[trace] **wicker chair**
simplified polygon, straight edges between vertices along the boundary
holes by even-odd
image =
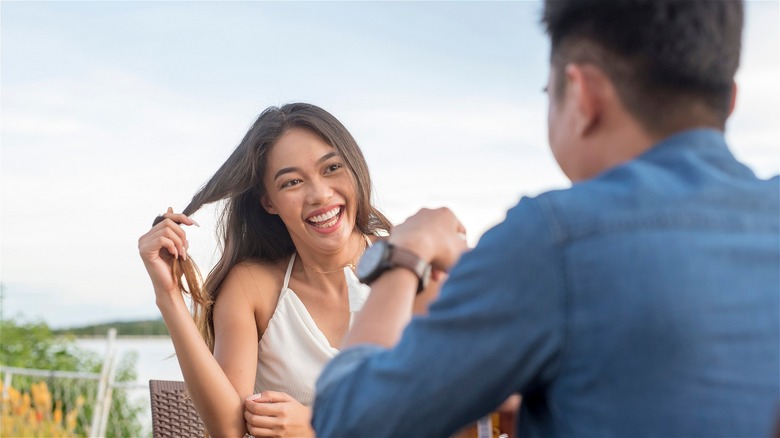
[[[195,409],[192,401],[187,394],[185,383],[181,381],[149,380],[150,390],[153,438],[194,437],[203,438],[205,428]]]

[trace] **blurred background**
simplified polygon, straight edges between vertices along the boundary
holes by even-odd
[[[331,112],[347,126],[364,151],[375,183],[375,203],[397,223],[421,207],[450,206],[466,225],[471,245],[522,196],[569,185],[547,149],[545,96],[548,44],[539,23],[540,1],[475,2],[17,2],[3,1],[0,7],[0,169],[1,173],[0,256],[2,316],[41,321],[58,328],[109,321],[158,318],[151,286],[137,252],[137,239],[148,230],[153,218],[170,206],[179,212],[239,142],[251,123],[265,107],[295,101],[313,102]],[[763,178],[780,172],[780,4],[776,1],[749,1],[747,11],[737,107],[726,132],[734,153]],[[214,206],[193,215],[203,227],[188,230],[192,255],[205,273],[217,260]]]
[[[403,2],[0,1],[0,381],[3,385],[1,436],[151,436],[148,379],[183,379],[137,250],[137,240],[169,205],[179,212],[232,151],[260,112],[267,107],[301,100],[321,106],[341,120],[361,145],[373,177],[376,204],[396,223],[423,207],[450,206],[466,225],[471,246],[522,197],[570,185],[548,151],[546,125],[547,40],[539,23],[541,1]],[[763,178],[780,173],[780,1],[748,1],[737,106],[726,131],[733,152]],[[214,230],[217,206],[206,207],[193,216],[203,227],[187,229],[191,255],[206,273],[219,257]]]

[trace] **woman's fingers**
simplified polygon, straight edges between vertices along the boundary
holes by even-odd
[[[268,403],[249,401],[247,403],[260,406],[254,406],[256,409],[251,410],[247,409],[243,412],[248,432],[255,437],[265,437],[280,436],[280,428],[282,420],[275,415],[266,415],[272,413],[266,408],[274,403]]]
[[[186,261],[186,248],[187,244],[186,233],[178,225],[172,225],[168,227],[163,229],[164,237],[169,239],[175,243],[176,247],[177,259],[180,255]],[[170,222],[168,219],[164,222]]]
[[[252,427],[248,426],[247,429],[250,435],[254,437],[276,437],[280,435],[271,429],[266,428]]]
[[[166,218],[155,226],[152,230],[158,230],[169,229],[177,233],[182,239],[186,239],[186,233],[184,230],[174,219],[166,217]]]
[[[167,294],[179,292],[178,280],[173,277],[172,259],[180,259],[187,260],[187,250],[189,245],[185,231],[179,224],[192,225],[196,223],[184,215],[175,213],[170,207],[149,231],[139,238],[138,245],[140,255],[154,286],[156,294],[163,293]]]
[[[178,245],[172,239],[164,237],[160,237],[159,241],[161,249],[166,249],[174,259],[179,257],[179,252]]]
[[[186,235],[183,236],[175,230],[169,227],[165,227],[156,231],[149,236],[146,247],[150,253],[158,252],[162,248],[167,249],[174,257],[178,258],[180,255],[184,257],[186,254]]]
[[[258,413],[255,411],[245,410],[244,415],[247,425],[251,425],[253,427],[259,427],[272,429],[279,425],[279,419],[274,415],[266,415]]]
[[[314,437],[311,427],[311,409],[303,405],[284,392],[265,391],[251,396],[245,400],[244,417],[246,421],[247,428],[254,436],[280,436],[303,437]]]
[[[200,227],[200,225],[195,221],[189,217],[181,213],[174,213],[172,208],[170,206],[165,214],[162,215],[163,218],[171,219],[173,221],[178,224],[192,225]]]
[[[185,261],[187,257],[188,241],[184,230],[179,224],[200,226],[196,222],[184,214],[178,213],[174,213],[170,206],[165,214],[159,216],[151,230],[139,239],[139,250],[143,246],[147,247],[156,243],[160,246],[156,249],[166,248],[175,258],[181,256]],[[175,243],[176,249],[174,250],[167,246],[162,246],[162,240],[158,240],[160,236],[167,238]],[[153,257],[151,253],[149,256]],[[171,233],[175,234],[174,237]]]
[[[281,403],[250,401],[245,404],[245,411],[257,416],[266,417],[276,417],[283,416],[286,412],[286,406],[282,403]]]
[[[163,238],[168,239],[174,242],[176,246],[175,251],[168,247],[164,247],[177,258],[180,254],[186,261],[186,252],[188,248],[188,242],[186,236],[186,232],[171,219],[166,218],[157,225],[139,240],[139,250],[142,246],[152,252],[156,251],[163,247],[161,244]],[[158,244],[158,248],[154,247]]]
[[[249,397],[251,400],[258,401],[269,402],[273,403],[294,401],[294,399],[288,394],[284,392],[272,391],[264,391],[260,393]]]
[[[248,424],[250,423],[256,426],[265,427],[274,427],[279,425],[278,417],[284,417],[287,415],[290,401],[295,401],[289,395],[283,392],[263,391],[262,393],[256,394],[249,397],[244,401],[245,413],[245,417]]]

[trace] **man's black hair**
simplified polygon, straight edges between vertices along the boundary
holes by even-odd
[[[565,82],[563,70],[567,63],[592,63],[602,69],[612,80],[624,105],[649,131],[666,132],[694,123],[704,122],[722,127],[728,115],[733,79],[739,64],[743,23],[743,2],[739,0],[546,0],[542,20],[551,39],[551,63],[559,78],[555,86],[559,96]]]

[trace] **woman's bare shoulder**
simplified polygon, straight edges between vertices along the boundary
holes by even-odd
[[[268,295],[271,291],[275,291],[277,296],[282,287],[286,265],[286,261],[268,262],[249,260],[237,264],[230,270],[221,287],[222,291],[231,290],[239,290],[246,294],[247,298],[255,297],[259,295]]]
[[[288,260],[283,260],[276,262],[264,262],[251,260],[239,263],[232,268],[221,285],[216,305],[218,306],[221,301],[226,303],[228,307],[234,308],[242,303],[244,307],[251,311],[256,322],[259,336],[264,333],[268,323],[276,308],[282,288]]]

